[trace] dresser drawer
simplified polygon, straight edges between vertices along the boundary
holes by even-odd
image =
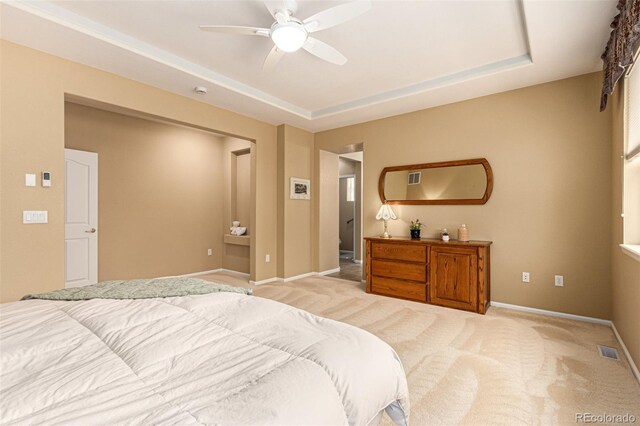
[[[427,288],[426,284],[414,283],[386,278],[376,277],[372,277],[372,292],[379,294],[396,297],[418,301],[425,302],[427,301]]]
[[[427,267],[426,263],[423,264],[399,262],[386,260],[372,259],[371,269],[372,275],[380,277],[394,278],[417,281],[424,283],[427,281]]]
[[[427,246],[425,245],[402,244],[373,242],[372,245],[372,257],[380,259],[400,260],[414,262],[421,262],[426,263],[427,259]]]

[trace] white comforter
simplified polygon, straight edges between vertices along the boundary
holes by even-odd
[[[377,420],[382,409],[395,403],[396,412],[408,416],[408,395],[406,379],[401,362],[391,347],[366,331],[338,322],[322,318],[271,300],[231,293],[218,293],[207,295],[140,300],[96,300],[67,302],[31,300],[5,304],[0,307],[0,419],[3,424],[181,424],[341,424],[364,425]]]

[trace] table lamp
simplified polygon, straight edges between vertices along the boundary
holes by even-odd
[[[384,220],[384,233],[379,237],[387,239],[391,238],[387,231],[387,223],[389,219],[393,220],[397,219],[396,215],[388,204],[383,204],[379,210],[376,216],[376,220]]]

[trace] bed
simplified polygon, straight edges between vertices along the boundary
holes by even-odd
[[[221,290],[214,293],[146,298],[91,298],[87,300],[44,300],[39,298],[4,304],[0,308],[0,421],[4,424],[282,424],[362,425],[377,424],[385,408],[396,424],[407,425],[409,404],[406,378],[401,362],[392,348],[374,335],[350,325],[323,318],[278,302],[232,291]]]

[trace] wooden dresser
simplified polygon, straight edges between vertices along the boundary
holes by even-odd
[[[484,314],[490,303],[490,248],[491,242],[483,241],[460,242],[455,240],[444,242],[438,239],[426,239],[414,240],[407,238],[366,238],[366,292],[470,311]]]

